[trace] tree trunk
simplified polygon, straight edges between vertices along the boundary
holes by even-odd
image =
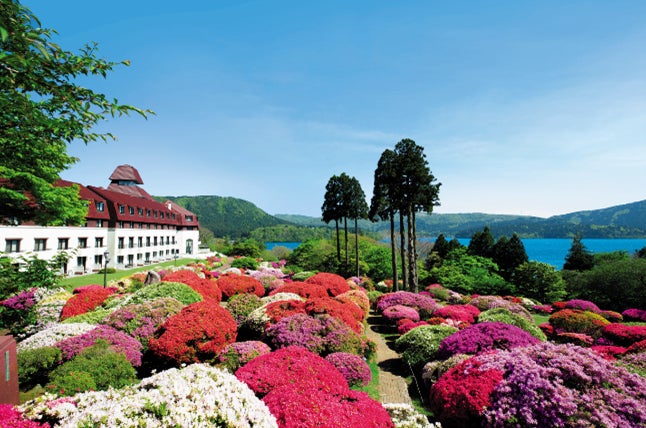
[[[393,291],[398,291],[399,289],[398,276],[397,265],[396,246],[395,233],[394,216],[394,212],[390,211],[390,226],[391,248],[391,259],[392,271],[393,287]]]
[[[355,260],[356,268],[356,276],[358,277],[360,276],[359,261],[358,237],[358,220],[355,216],[354,222],[355,230],[355,256],[356,262]]]
[[[347,217],[344,217],[344,228],[345,248],[345,270],[347,274],[347,272],[349,267],[348,248],[348,234],[347,221]]]
[[[411,235],[410,239],[412,243],[411,265],[411,276],[413,291],[418,292],[419,283],[418,270],[418,255],[417,251],[416,228],[416,219],[415,210],[413,209],[411,213],[412,221],[410,226],[411,228]]]
[[[408,281],[409,291],[415,292],[415,286],[414,277],[415,267],[413,263],[415,249],[414,247],[414,243],[412,239],[412,208],[410,205],[407,209],[407,227],[408,249]]]
[[[401,210],[399,211],[400,235],[400,248],[402,264],[402,290],[408,290],[408,285],[407,262],[406,239],[405,227],[404,222],[404,216]]]
[[[340,246],[339,225],[339,223],[338,219],[335,219],[336,235],[337,258],[337,262],[339,265],[341,261]]]

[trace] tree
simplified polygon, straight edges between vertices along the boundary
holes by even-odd
[[[434,243],[432,251],[437,253],[440,258],[445,258],[448,253],[450,249],[449,244],[444,235],[445,234],[439,234]]]
[[[30,220],[43,225],[76,225],[84,222],[87,211],[86,202],[80,199],[77,186],[57,187],[53,184],[60,178],[59,174],[78,160],[67,153],[67,144],[77,139],[87,143],[98,140],[105,141],[116,138],[110,133],[97,133],[92,131],[93,126],[107,117],[127,115],[134,112],[146,117],[150,111],[119,103],[116,99],[110,99],[105,95],[79,85],[76,81],[81,76],[105,76],[119,65],[129,65],[129,61],[113,62],[96,57],[97,44],[88,44],[77,54],[63,49],[51,41],[54,30],[42,28],[39,20],[29,9],[15,0],[1,0],[0,5],[0,147],[0,185],[0,222],[11,223]]]
[[[359,266],[359,256],[358,233],[358,218],[364,219],[368,217],[368,206],[366,202],[365,195],[358,180],[354,177],[350,177],[347,187],[343,190],[344,198],[344,209],[346,217],[354,220],[355,246],[355,267],[356,275],[360,277]]]
[[[321,209],[322,211],[322,221],[327,224],[331,221],[335,221],[336,239],[336,245],[337,263],[340,263],[341,258],[340,251],[339,226],[339,220],[343,219],[342,208],[342,188],[341,177],[334,175],[328,181],[326,185],[326,191],[324,197],[324,202]]]
[[[514,270],[519,266],[528,261],[528,257],[521,239],[514,233],[511,239],[503,236],[494,244],[492,254],[492,259],[499,266],[501,276],[508,281],[511,280]]]
[[[594,255],[588,251],[584,244],[582,242],[582,236],[578,233],[574,238],[571,246],[566,256],[563,268],[565,270],[572,270],[583,271],[592,269],[594,266]]]
[[[399,282],[398,277],[395,231],[395,214],[398,209],[398,203],[395,198],[398,193],[396,186],[398,181],[395,162],[395,153],[391,150],[387,149],[382,154],[378,162],[374,175],[373,197],[372,195],[368,216],[371,221],[375,223],[379,219],[384,220],[388,220],[390,224],[391,267],[393,283],[393,291],[398,291]]]
[[[475,232],[472,236],[468,246],[468,254],[491,258],[493,254],[493,249],[495,240],[488,226],[485,226],[482,232]]]
[[[522,296],[532,299],[538,300],[539,302],[550,303],[563,299],[566,295],[566,285],[561,276],[554,266],[544,263],[534,261],[530,261],[522,264],[515,269],[513,276],[513,281],[516,286],[517,293]]]

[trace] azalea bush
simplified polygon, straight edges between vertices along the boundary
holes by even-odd
[[[48,393],[19,407],[26,418],[37,421],[48,420],[57,426],[117,426],[127,428],[136,428],[144,426],[151,428],[174,427],[194,427],[218,425],[226,426],[276,428],[277,424],[267,407],[246,385],[224,370],[201,364],[193,364],[183,368],[167,370],[144,379],[138,384],[118,389],[83,393],[61,399]]]
[[[225,346],[235,341],[237,333],[237,326],[234,319],[228,311],[219,305],[214,305],[209,301],[204,301],[191,304],[183,308],[181,312],[168,318],[149,340],[149,349],[155,354],[178,363],[204,362],[215,358]]]
[[[396,292],[383,294],[377,299],[376,306],[377,311],[381,313],[390,306],[399,305],[407,306],[416,309],[419,313],[421,318],[426,318],[431,316],[433,312],[437,307],[437,303],[431,297],[416,293],[404,291],[398,291]]]
[[[409,319],[402,319],[397,322],[397,330],[400,335],[402,335],[417,327],[424,325],[429,325],[429,323],[425,321],[419,321],[415,322]]]
[[[34,422],[29,420],[24,420],[22,413],[18,409],[13,406],[9,404],[0,404],[0,420],[3,421],[3,426],[9,428],[49,428],[49,424],[43,423]]]
[[[622,316],[627,320],[634,321],[639,321],[646,322],[646,310],[639,309],[635,308],[630,308],[628,309],[627,309],[622,312]]]
[[[363,334],[363,318],[365,315],[363,311],[355,304],[351,302],[340,302],[331,298],[313,298],[307,300],[305,303],[305,312],[311,315],[320,314],[327,314],[336,317],[342,321],[358,334]]]
[[[168,282],[161,282],[148,285],[138,290],[119,299],[111,300],[104,305],[108,308],[118,309],[133,304],[141,304],[148,301],[152,301],[161,298],[173,298],[185,305],[189,305],[193,303],[202,301],[203,297],[197,292],[187,285],[182,283]]]
[[[391,322],[396,322],[403,319],[407,319],[413,322],[417,322],[420,321],[420,316],[417,310],[413,308],[407,306],[399,305],[394,305],[387,308],[382,312],[382,316],[387,320]]]
[[[580,333],[588,335],[595,339],[601,336],[603,328],[611,323],[600,315],[592,312],[573,309],[564,309],[552,314],[549,319],[549,323],[554,329],[556,334],[565,332],[572,333]]]
[[[465,304],[461,305],[447,305],[436,309],[432,315],[435,317],[447,318],[469,324],[473,324],[478,318],[480,311],[477,307],[470,304]]]
[[[101,325],[89,331],[74,337],[67,338],[58,342],[54,345],[61,350],[62,354],[63,360],[69,360],[100,340],[109,344],[110,348],[116,352],[123,354],[132,365],[136,367],[140,366],[142,362],[142,347],[141,343],[131,336],[123,332],[106,325]]]
[[[18,375],[21,388],[28,389],[38,384],[45,385],[50,371],[62,362],[62,354],[59,348],[51,346],[46,346],[35,349],[27,349],[17,352]]]
[[[357,305],[364,313],[364,318],[369,313],[370,309],[370,300],[366,291],[362,289],[353,289],[336,296],[335,299],[343,303],[351,302]]]
[[[224,298],[228,299],[229,298],[236,294],[247,293],[252,293],[260,297],[264,296],[265,292],[265,289],[261,283],[253,277],[233,274],[228,274],[222,276],[217,279],[217,284],[222,292]]]
[[[588,311],[600,314],[602,312],[600,308],[594,303],[590,301],[581,299],[573,299],[565,302],[565,308],[570,309],[576,309],[584,311]]]
[[[271,349],[268,345],[260,341],[244,341],[240,342],[234,342],[224,347],[217,360],[226,367],[229,371],[233,372],[243,366],[256,357],[270,353]]]
[[[323,355],[335,352],[344,352],[356,354],[362,354],[364,350],[364,344],[359,335],[339,319],[326,314],[312,316],[300,313],[283,318],[265,331],[266,339],[275,348],[281,348],[293,346],[300,346],[312,352]]]
[[[478,318],[480,322],[504,322],[502,323],[513,325],[526,331],[541,341],[547,340],[545,333],[537,326],[535,322],[527,320],[525,317],[515,314],[504,308],[494,308],[481,313]]]
[[[163,282],[177,282],[186,284],[201,295],[205,299],[211,299],[218,302],[222,300],[222,293],[214,281],[210,279],[200,277],[195,271],[184,269],[166,274],[163,278]]]
[[[497,349],[509,349],[520,346],[527,346],[539,342],[539,340],[518,327],[500,322],[485,322],[474,324],[447,337],[440,343],[437,355],[440,358],[445,359],[457,354],[469,354],[473,355]]]
[[[279,293],[293,293],[305,298],[318,297],[328,297],[328,293],[326,287],[320,284],[314,283],[310,283],[299,281],[295,281],[291,282],[288,282],[269,293],[269,295],[273,295]]]
[[[99,306],[111,295],[115,293],[115,288],[107,288],[91,286],[88,286],[72,296],[66,303],[61,312],[61,320],[88,312]]]
[[[257,309],[263,305],[261,298],[254,294],[248,293],[238,294],[233,296],[227,301],[226,308],[231,314],[236,322],[240,325],[244,323],[250,313]]]
[[[148,349],[148,340],[159,327],[171,316],[179,313],[184,306],[178,299],[170,298],[160,298],[140,304],[129,305],[117,310],[103,318],[100,322],[111,327],[124,332],[132,336],[141,343],[144,351]]]
[[[643,426],[646,422],[646,407],[642,406],[646,398],[646,379],[613,365],[592,351],[573,345],[557,345],[547,342],[542,342],[532,346],[481,354],[458,365],[445,374],[431,389],[430,395],[431,407],[444,426],[481,426],[492,427],[512,425],[545,427],[550,426],[568,427],[591,426]]]
[[[384,403],[383,406],[390,416],[392,421],[396,428],[441,428],[440,424],[430,423],[427,417],[416,410],[412,405],[404,403]]]
[[[18,351],[30,349],[36,349],[41,347],[52,346],[61,341],[67,338],[77,336],[92,330],[96,328],[96,325],[85,323],[75,323],[73,324],[55,324],[21,341],[17,345],[17,349]]]
[[[350,386],[365,386],[369,384],[372,378],[372,374],[370,368],[365,359],[355,354],[344,352],[335,352],[326,356],[325,359],[334,365],[337,369],[345,378]]]
[[[401,354],[403,359],[409,364],[414,367],[420,367],[427,362],[436,359],[440,344],[442,340],[458,331],[458,328],[447,326],[437,326],[429,325],[416,327],[397,339],[395,343],[396,348]]]
[[[602,331],[602,335],[606,338],[610,340],[615,344],[628,347],[637,342],[646,340],[646,325],[641,326],[621,324],[607,324]]]
[[[333,297],[348,291],[350,290],[350,286],[346,280],[341,276],[336,274],[325,272],[320,272],[306,279],[305,282],[311,284],[317,284],[323,286],[326,290],[329,296]]]

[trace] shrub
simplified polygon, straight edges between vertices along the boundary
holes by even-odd
[[[607,360],[612,361],[616,360],[618,356],[625,354],[628,348],[623,347],[604,345],[596,345],[589,348]]]
[[[617,361],[617,365],[624,367],[631,372],[637,374],[642,377],[646,378],[646,352],[642,352],[638,353],[628,353],[622,356],[620,360]]]
[[[463,305],[449,305],[440,307],[434,311],[433,316],[436,317],[447,318],[469,324],[474,323],[478,318],[480,311],[477,307],[469,304]]]
[[[554,339],[555,343],[569,343],[577,345],[583,347],[590,347],[595,341],[593,338],[585,334],[577,333],[564,332],[562,333],[558,333]]]
[[[315,299],[310,299],[305,302],[305,312],[311,315],[320,314],[327,314],[336,317],[342,321],[358,334],[363,334],[363,324],[362,322],[364,314],[358,306],[351,302],[342,303],[331,298],[313,298]]]
[[[225,346],[235,341],[237,332],[237,326],[234,319],[228,311],[219,305],[214,305],[208,301],[191,304],[182,309],[181,312],[168,318],[149,340],[149,347],[156,355],[167,358],[178,363],[188,363],[205,361],[216,357]]]
[[[429,325],[429,323],[425,321],[422,321],[414,322],[408,319],[404,319],[399,321],[398,323],[397,330],[400,335],[402,335],[417,327],[424,325]]]
[[[341,394],[345,393],[349,390],[347,382],[343,376],[332,364],[316,354],[306,350],[305,348],[292,346],[280,349],[265,355],[257,357],[235,372],[236,377],[247,384],[258,396],[264,396],[273,390],[282,386],[287,386],[295,389],[297,385],[306,381],[315,388]]]
[[[427,362],[423,367],[422,372],[422,378],[428,388],[433,384],[438,381],[441,376],[460,363],[472,357],[471,355],[461,354],[457,354],[445,360],[435,360]]]
[[[635,343],[646,339],[646,326],[632,326],[624,324],[608,324],[603,328],[602,333],[604,337],[619,345],[628,347]]]
[[[310,298],[314,297],[319,298],[328,296],[327,290],[324,286],[319,284],[296,281],[292,282],[289,282],[278,288],[269,293],[270,296],[279,293],[293,293],[305,298]]]
[[[403,319],[408,319],[414,322],[420,321],[420,316],[416,309],[407,306],[399,305],[388,306],[382,313],[382,316],[389,321],[394,322]]]
[[[509,349],[520,346],[528,346],[540,341],[527,332],[513,325],[506,324],[501,322],[485,322],[472,325],[449,336],[440,343],[437,355],[440,358],[448,358],[457,354],[478,354],[496,349]]]
[[[176,299],[186,306],[203,300],[202,296],[187,285],[182,283],[168,282],[161,282],[148,285],[138,290],[122,299],[112,301],[106,305],[109,308],[120,308],[129,305],[142,303],[164,297],[170,297]]]
[[[223,296],[228,299],[229,298],[236,294],[247,293],[252,293],[260,297],[264,296],[265,290],[262,284],[257,279],[247,276],[231,274],[221,276],[217,280],[217,286],[221,289]]]
[[[646,310],[639,309],[633,308],[629,308],[631,309],[627,309],[622,312],[622,316],[628,321],[641,321],[646,322]]]
[[[200,277],[195,271],[185,269],[166,274],[163,279],[164,282],[179,282],[187,285],[200,294],[205,299],[211,299],[218,302],[222,301],[222,293],[214,280]]]
[[[396,292],[384,294],[378,298],[376,305],[377,311],[381,313],[390,306],[399,305],[407,306],[416,309],[419,313],[421,318],[429,318],[437,306],[436,302],[431,297],[415,293],[404,291],[398,291]]]
[[[35,349],[47,346],[53,346],[58,342],[67,338],[77,336],[92,330],[96,328],[96,325],[81,323],[75,323],[73,324],[56,324],[29,337],[17,344],[17,350],[20,351],[28,349]]]
[[[22,388],[27,389],[36,385],[45,383],[50,371],[60,363],[62,355],[60,349],[55,347],[47,346],[36,349],[28,349],[17,352],[18,376]]]
[[[351,290],[336,296],[335,299],[343,303],[351,302],[355,304],[362,310],[364,314],[364,318],[369,313],[370,309],[370,300],[366,291],[358,289],[356,290]]]
[[[256,357],[270,353],[271,349],[268,345],[260,341],[245,341],[241,342],[234,342],[224,347],[218,358],[219,362],[225,366],[228,370],[233,372],[243,366]]]
[[[371,369],[365,360],[361,357],[352,353],[342,352],[335,352],[326,356],[325,359],[334,365],[345,378],[350,386],[365,386],[369,384],[372,378]]]
[[[254,270],[258,268],[259,264],[257,260],[251,257],[238,257],[233,259],[231,263],[231,267],[235,268],[244,269]]]
[[[261,298],[254,294],[246,293],[243,294],[236,294],[229,299],[226,305],[226,309],[230,312],[234,319],[239,325],[243,323],[252,311],[262,306]]]
[[[528,321],[527,319],[519,315],[511,313],[508,309],[502,308],[494,308],[481,313],[479,317],[479,322],[502,322],[506,324],[513,325],[522,329],[529,333],[533,336],[542,341],[547,340],[546,334],[533,322]]]
[[[10,404],[0,404],[0,421],[3,421],[3,426],[9,428],[49,428],[49,424],[45,423],[40,423],[24,419],[22,413],[18,409],[14,407]]]
[[[491,353],[480,354],[451,369],[431,389],[431,409],[439,416],[443,426],[550,426],[568,427],[591,426],[641,426],[646,424],[646,409],[643,405],[646,394],[646,380],[612,364],[590,350],[573,345],[557,345],[547,342],[541,342],[536,345]]]
[[[414,367],[419,367],[431,360],[435,359],[439,348],[440,342],[444,339],[459,330],[455,327],[443,326],[430,326],[421,326],[413,329],[397,339],[395,343],[396,347],[402,354],[402,358],[409,364]]]
[[[89,287],[85,290],[73,295],[66,303],[62,310],[61,316],[61,320],[88,312],[100,306],[110,295],[114,294],[114,289],[110,288],[103,288]]]
[[[141,354],[142,345],[135,339],[131,336],[112,327],[105,325],[100,325],[92,330],[77,336],[68,338],[59,342],[54,345],[62,351],[62,356],[64,360],[69,360],[80,353],[85,349],[93,345],[100,340],[105,341],[116,352],[123,354],[132,365],[136,367],[141,365],[142,353]]]
[[[52,371],[50,377],[50,383],[47,388],[60,395],[73,395],[79,392],[98,389],[104,390],[110,387],[119,388],[131,384],[136,381],[136,372],[123,354],[114,351],[107,342],[100,340],[92,346],[86,349],[68,362],[64,363]]]
[[[261,400],[256,397],[248,387],[226,371],[202,364],[193,364],[181,369],[170,369],[144,379],[138,384],[115,390],[90,392],[63,399],[54,399],[50,394],[46,394],[22,406],[26,415],[34,419],[44,419],[51,420],[53,426],[78,427],[118,426],[126,428],[149,427],[199,427],[214,426],[278,428],[275,419]]]
[[[117,310],[101,320],[101,323],[107,325],[124,332],[132,336],[142,344],[144,350],[148,350],[148,340],[159,327],[171,316],[179,313],[184,306],[178,299],[170,298],[160,298],[140,304],[129,305]]]
[[[99,307],[89,312],[78,315],[70,317],[60,322],[66,324],[73,323],[82,323],[97,324],[107,316],[112,313],[112,310],[106,309]]]
[[[268,316],[270,324],[274,324],[284,318],[297,314],[305,314],[305,302],[300,300],[281,300],[267,304],[263,309]]]
[[[0,301],[0,328],[4,327],[8,329],[13,336],[21,336],[27,327],[36,323],[36,314],[33,307],[36,303],[36,299],[35,294],[37,289],[33,288],[28,290],[24,290],[4,300]]]
[[[293,346],[300,346],[311,352],[324,355],[335,352],[344,352],[356,354],[361,354],[363,350],[363,344],[358,334],[340,320],[332,316],[325,314],[311,316],[306,314],[297,314],[283,318],[265,331],[267,339],[275,348],[283,348]]]
[[[612,323],[619,323],[623,321],[623,316],[619,313],[614,311],[604,310],[599,313],[605,318],[605,319]]]
[[[597,305],[590,301],[579,299],[575,299],[565,302],[565,308],[570,309],[576,309],[584,311],[588,311],[599,314],[601,311]]]
[[[389,414],[394,425],[398,428],[436,428],[437,425],[429,423],[428,418],[424,415],[418,412],[411,404],[401,403],[382,403],[383,406]]]
[[[565,332],[574,333],[581,333],[586,334],[596,339],[600,336],[603,328],[610,323],[600,315],[592,312],[569,309],[563,309],[551,315],[549,321],[557,334]]]
[[[318,284],[323,286],[326,290],[329,296],[333,297],[348,291],[350,290],[350,287],[346,280],[341,276],[336,274],[324,272],[320,272],[306,279],[305,282],[311,284]]]

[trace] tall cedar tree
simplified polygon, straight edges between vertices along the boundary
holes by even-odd
[[[493,261],[498,265],[500,275],[506,280],[510,282],[515,269],[524,263],[528,262],[528,257],[524,245],[518,235],[514,233],[511,239],[504,236],[500,237],[493,247],[492,256]]]
[[[468,246],[468,252],[470,255],[474,255],[488,258],[492,258],[495,240],[488,226],[485,226],[482,232],[475,232],[472,236]]]
[[[565,270],[569,270],[584,271],[592,269],[594,266],[594,255],[589,251],[582,242],[582,236],[578,233],[573,239],[571,247],[566,256],[563,268]]]
[[[88,44],[76,54],[63,49],[51,41],[54,30],[43,28],[37,17],[17,0],[0,0],[0,138],[0,222],[13,223],[32,220],[41,225],[77,225],[84,222],[87,211],[86,202],[80,199],[78,186],[57,187],[53,185],[60,177],[60,173],[78,161],[67,153],[67,145],[77,139],[87,144],[93,141],[114,139],[113,134],[92,132],[94,125],[108,117],[122,116],[135,112],[145,117],[152,112],[120,103],[116,100],[79,85],[76,79],[91,76],[106,77],[117,65],[129,65],[129,61],[113,62],[96,57],[97,44]]]
[[[374,179],[373,194],[368,215],[369,219],[373,222],[380,220],[388,220],[390,224],[391,265],[393,284],[393,291],[398,291],[399,287],[397,260],[397,243],[395,237],[395,214],[398,210],[398,203],[396,199],[398,193],[397,188],[398,180],[395,162],[395,153],[391,150],[387,149],[382,154],[378,162],[377,168],[374,173]]]
[[[322,206],[322,221],[327,224],[331,221],[335,221],[337,258],[337,264],[340,264],[341,259],[340,248],[339,225],[339,220],[343,219],[342,208],[342,185],[340,177],[334,174],[328,181],[326,185],[326,191],[324,197],[324,202]]]
[[[343,189],[344,199],[345,214],[347,218],[354,220],[355,246],[355,271],[357,276],[360,276],[359,261],[358,236],[358,219],[364,219],[368,217],[368,208],[364,191],[363,191],[359,182],[355,177],[350,177],[347,186]]]

